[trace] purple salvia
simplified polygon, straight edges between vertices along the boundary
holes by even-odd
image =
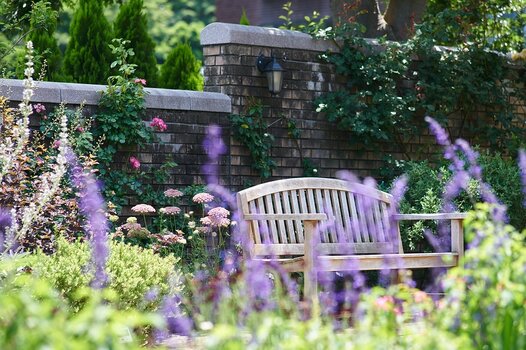
[[[271,310],[275,308],[276,304],[272,301],[273,287],[273,283],[269,276],[264,262],[256,260],[251,260],[246,262],[245,266],[246,270],[244,274],[245,280],[245,286],[247,289],[248,298],[250,301],[247,307],[251,307],[252,310],[259,311]]]
[[[455,141],[455,145],[465,156],[469,163],[468,171],[473,178],[478,179],[482,179],[482,171],[478,163],[479,154],[471,148],[468,142],[462,139],[458,139]]]
[[[218,168],[220,157],[225,154],[227,149],[221,137],[221,128],[217,125],[210,125],[207,129],[207,134],[203,143],[203,146],[208,156],[209,160],[207,164],[203,168],[204,172],[207,176],[207,184],[219,184],[218,176],[219,172],[219,166]]]
[[[427,115],[424,120],[429,123],[430,130],[435,137],[438,144],[444,147],[444,158],[452,162],[450,169],[454,171],[456,170],[460,170],[464,168],[464,162],[456,155],[455,148],[451,143],[448,135],[444,128],[435,120]]]
[[[163,301],[161,309],[161,313],[164,318],[166,323],[167,333],[161,331],[156,334],[157,342],[167,338],[168,335],[173,334],[185,336],[190,336],[193,328],[193,323],[191,319],[182,312],[179,306],[181,298],[177,296],[166,296]]]
[[[408,178],[406,175],[402,175],[394,181],[392,188],[390,192],[391,196],[391,205],[389,206],[388,215],[389,229],[387,233],[390,236],[386,238],[394,245],[394,252],[398,252],[398,245],[401,244],[398,239],[399,232],[398,229],[398,221],[395,217],[399,212],[399,206],[407,190]],[[391,270],[384,268],[380,271],[380,283],[383,285],[388,285],[391,277]],[[389,266],[391,262],[385,254],[384,265],[385,267]],[[392,251],[384,253],[393,253]],[[399,259],[396,256],[394,259]]]
[[[432,118],[426,115],[425,120],[429,125],[430,129],[430,130],[435,136],[436,139],[438,143],[442,146],[446,147],[451,145],[450,140],[449,142],[449,137],[446,132],[438,122]]]
[[[523,149],[519,151],[518,163],[521,175],[522,189],[524,197],[523,206],[526,207],[526,153]]]
[[[389,233],[389,241],[398,243],[398,223],[395,219],[395,215],[398,214],[399,206],[407,190],[408,178],[406,175],[403,175],[395,180],[395,181],[390,192],[392,198],[388,213],[389,217],[389,223],[390,225],[388,235]]]
[[[7,249],[7,247],[4,247],[5,237],[7,229],[8,228],[12,225],[12,218],[10,212],[6,210],[0,208],[0,254],[4,252],[4,249]]]
[[[78,162],[72,150],[67,151],[67,158],[71,168],[71,176],[74,184],[78,191],[79,199],[79,206],[81,213],[86,217],[86,223],[85,227],[91,243],[92,252],[91,257],[91,262],[95,271],[94,277],[91,283],[93,288],[100,289],[106,285],[108,278],[105,269],[109,253],[108,242],[108,234],[109,228],[105,214],[105,202],[100,192],[99,186],[96,180],[91,174],[85,173],[83,168]]]

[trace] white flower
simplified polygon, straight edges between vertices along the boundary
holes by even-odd
[[[199,326],[200,326],[200,329],[204,331],[208,331],[212,329],[214,325],[213,324],[212,322],[208,321],[203,321],[205,322],[201,322]]]
[[[326,108],[328,106],[325,104],[320,103],[316,109],[316,112],[320,112]]]
[[[190,221],[189,223],[188,221],[188,227],[191,229],[195,228],[196,225],[194,221]]]

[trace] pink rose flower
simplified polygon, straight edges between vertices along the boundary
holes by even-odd
[[[141,165],[139,161],[136,157],[133,156],[129,158],[130,166],[134,169],[136,170],[139,169],[140,165]]]
[[[144,79],[136,78],[134,81],[134,83],[136,83],[140,84],[144,86],[146,86],[146,80]]]
[[[150,126],[158,131],[162,132],[166,130],[167,129],[167,125],[166,124],[162,119],[158,117],[154,117],[150,123]]]
[[[61,144],[60,140],[55,140],[52,147],[55,148],[59,148]]]

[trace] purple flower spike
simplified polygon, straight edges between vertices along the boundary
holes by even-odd
[[[214,184],[219,184],[218,177],[219,170],[218,166],[221,155],[225,154],[227,148],[223,141],[221,137],[221,128],[217,125],[210,125],[207,129],[207,134],[203,144],[204,149],[208,156],[209,161],[203,168],[204,172],[207,176],[207,182],[209,185]]]
[[[0,253],[2,253],[6,247],[4,247],[6,229],[12,225],[12,218],[9,212],[5,210],[0,208]]]
[[[73,183],[77,187],[79,196],[79,205],[81,212],[86,218],[86,230],[92,246],[92,256],[91,261],[95,270],[95,275],[91,284],[93,288],[100,289],[106,285],[108,278],[105,268],[109,253],[107,239],[107,235],[109,228],[105,215],[105,202],[100,192],[99,186],[93,176],[84,172],[82,167],[78,162],[73,152],[70,149],[67,154],[67,158],[71,168],[71,174]]]
[[[526,153],[524,150],[520,150],[519,153],[519,161],[518,163],[520,171],[522,184],[522,190],[524,195],[524,199],[523,206],[525,206],[526,208]]]
[[[425,120],[428,124],[429,124],[431,132],[433,133],[438,143],[443,146],[446,147],[451,145],[449,138],[446,132],[438,122],[432,118],[426,115]]]
[[[169,334],[175,334],[185,336],[190,336],[193,328],[193,323],[190,318],[183,314],[179,307],[180,299],[178,296],[167,296],[164,300],[161,311],[164,318],[166,322],[167,330]],[[162,333],[157,336],[158,340],[165,339],[167,335]]]

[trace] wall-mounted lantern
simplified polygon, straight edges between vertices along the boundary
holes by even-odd
[[[282,88],[283,78],[283,69],[277,61],[275,57],[267,57],[262,54],[260,54],[256,61],[256,65],[259,71],[266,74],[268,83],[268,88],[271,94],[275,95],[279,94]]]

